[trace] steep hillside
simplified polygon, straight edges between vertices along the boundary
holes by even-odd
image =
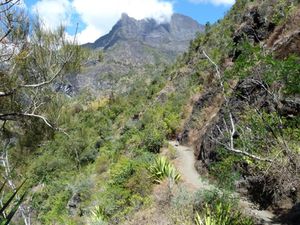
[[[282,213],[282,217],[286,224],[295,224],[299,219],[300,184],[299,163],[300,154],[299,149],[300,86],[299,79],[300,71],[299,62],[299,31],[297,25],[299,21],[299,1],[255,1],[250,3],[245,1],[237,1],[233,8],[221,22],[212,26],[204,35],[200,35],[192,44],[189,52],[184,59],[187,64],[191,64],[198,69],[199,77],[203,86],[203,91],[196,98],[190,114],[183,127],[180,137],[182,142],[195,146],[196,167],[201,174],[207,171],[218,179],[222,186],[238,187],[240,191],[247,195],[262,208],[272,208]]]
[[[123,83],[127,86],[112,86],[120,89],[111,94],[99,97],[85,93],[72,97],[57,93],[46,99],[50,102],[45,111],[50,121],[55,121],[56,130],[28,120],[26,133],[11,123],[4,124],[3,134],[11,165],[17,165],[10,178],[16,184],[21,184],[20,177],[28,177],[25,187],[29,192],[22,205],[23,211],[33,224],[203,224],[247,225],[276,224],[299,225],[300,180],[299,123],[300,119],[299,84],[300,67],[299,40],[299,1],[258,0],[254,1],[238,0],[225,17],[217,23],[209,26],[191,42],[189,49],[172,64],[157,71],[157,65],[137,65],[124,59],[112,61],[110,53],[120,45],[119,51],[130,53],[137,46],[133,54],[144,54],[139,47],[144,46],[149,52],[157,54],[155,40],[141,39],[137,42],[121,41],[119,37],[131,29],[120,29],[121,20],[111,32],[118,36],[106,36],[97,42],[104,50],[104,60],[100,62],[90,62],[82,74],[69,78],[74,85],[111,92],[111,82]],[[139,36],[148,22],[153,26],[153,21],[133,21],[124,14],[123,19],[132,24],[133,36]],[[167,29],[176,36],[179,27],[171,25],[168,29],[162,24],[148,33],[155,38],[158,31],[163,37]],[[194,162],[192,156],[179,151],[194,149],[196,165],[186,165]],[[107,66],[109,69],[105,81],[97,73]],[[24,224],[20,212],[14,219],[14,224]],[[123,76],[112,76],[119,72],[113,65],[122,65]],[[206,181],[189,182],[198,177],[193,166]],[[211,183],[214,188],[198,189],[204,183]],[[265,219],[266,215],[260,216],[262,211],[275,217]],[[240,196],[246,199],[246,206],[241,206]],[[257,208],[245,210],[249,205]],[[137,67],[142,73],[135,74]],[[260,215],[247,213],[257,211]],[[144,25],[137,29],[139,23]]]
[[[267,209],[274,212],[278,216],[268,221],[256,217],[255,224],[298,224],[300,220],[300,178],[299,126],[300,112],[300,71],[299,32],[297,24],[299,24],[299,1],[254,1],[250,2],[241,0],[236,2],[232,9],[222,21],[207,28],[206,32],[191,43],[189,52],[184,55],[169,72],[171,81],[166,87],[169,97],[183,90],[177,84],[189,77],[195,77],[198,87],[196,93],[191,95],[182,112],[182,123],[176,138],[182,143],[193,147],[196,160],[195,167],[202,176],[208,175],[222,188],[239,191],[242,195],[248,198],[261,209]],[[165,206],[165,214],[174,208]]]

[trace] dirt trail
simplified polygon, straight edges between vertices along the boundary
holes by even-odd
[[[188,188],[192,189],[194,191],[198,189],[206,189],[208,190],[214,188],[214,186],[203,180],[199,174],[196,170],[194,166],[195,160],[194,156],[193,149],[189,147],[180,145],[175,141],[169,141],[169,144],[175,148],[177,157],[175,161],[175,164],[182,177],[182,179]],[[280,225],[282,224],[274,222],[275,216],[272,212],[265,210],[260,210],[251,202],[245,198],[241,198],[239,202],[240,208],[241,206],[246,214],[254,217],[259,220],[261,225]],[[238,195],[238,192],[233,195]]]
[[[201,178],[199,174],[194,167],[194,163],[195,161],[193,151],[191,148],[184,146],[180,145],[175,141],[170,141],[169,144],[173,146],[176,150],[176,158],[175,163],[176,167],[180,173],[185,184],[190,188],[194,190],[203,189],[203,188],[207,189],[214,188],[202,179]]]

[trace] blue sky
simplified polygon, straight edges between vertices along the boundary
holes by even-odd
[[[44,23],[47,28],[54,28],[63,23],[68,29],[69,34],[73,35],[77,22],[79,25],[79,30],[77,36],[80,43],[92,42],[101,36],[107,33],[120,17],[122,12],[126,12],[128,15],[137,19],[149,18],[153,18],[160,22],[164,22],[170,19],[170,17],[174,12],[183,14],[193,18],[203,25],[207,22],[212,23],[223,17],[230,8],[234,2],[234,0],[23,0],[28,11],[33,14],[38,12]]]
[[[182,1],[177,1],[174,5],[175,12],[181,13],[185,15],[187,15],[198,21],[199,23],[204,24],[207,22],[213,23],[224,16],[225,14],[230,8],[232,4],[221,4],[217,5],[210,3],[197,3],[199,4],[192,3],[187,0],[180,0]]]

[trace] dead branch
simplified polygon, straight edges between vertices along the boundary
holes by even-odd
[[[247,151],[243,150],[235,149],[234,144],[234,136],[236,133],[236,128],[232,113],[231,112],[229,106],[229,100],[227,99],[224,84],[222,79],[220,70],[218,66],[208,55],[203,49],[202,51],[204,56],[214,65],[216,72],[217,77],[221,86],[225,102],[228,115],[229,115],[230,124],[229,126],[224,118],[223,119],[224,124],[226,128],[226,130],[230,136],[230,140],[228,144],[223,143],[216,139],[211,138],[215,141],[215,142],[219,144],[229,151],[233,152],[234,153],[246,156],[256,160],[268,162],[273,162],[273,160],[267,158],[263,158],[250,153]],[[218,126],[218,130],[223,137],[225,136],[219,127]]]
[[[241,150],[233,148],[221,142],[216,139],[211,137],[211,139],[215,141],[215,142],[219,144],[229,151],[230,151],[237,154],[246,156],[255,160],[269,162],[273,162],[273,160],[272,159],[264,158],[257,156],[246,151]]]
[[[223,96],[225,100],[226,104],[227,104],[228,101],[226,97],[225,92],[224,84],[222,79],[221,74],[219,67],[207,54],[203,49],[202,51],[204,56],[214,65],[216,72],[217,77],[220,83],[221,89],[222,87],[223,95]]]
[[[68,62],[66,62],[68,61],[64,62],[60,69],[48,80],[40,83],[34,84],[30,84],[20,85],[20,87],[29,88],[38,88],[49,84],[53,82],[61,73],[63,69],[64,69]]]
[[[3,97],[9,96],[13,94],[15,91],[16,90],[11,90],[13,91],[5,92],[0,92],[0,98]]]
[[[0,6],[3,6],[9,4],[9,3],[16,4],[20,1],[18,0],[4,0],[0,2]]]
[[[53,129],[56,129],[50,123],[47,118],[41,115],[36,114],[32,113],[8,113],[6,114],[0,114],[0,120],[5,121],[16,121],[18,118],[23,117],[29,117],[41,119],[46,125]]]

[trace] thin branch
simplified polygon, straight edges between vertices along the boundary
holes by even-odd
[[[6,114],[0,114],[0,120],[5,121],[9,120],[11,121],[15,121],[17,117],[29,117],[38,118],[42,120],[46,125],[53,129],[55,129],[50,123],[47,118],[41,115],[30,113],[10,113]]]
[[[51,83],[58,77],[69,62],[72,58],[74,55],[74,51],[72,51],[65,61],[63,63],[59,70],[48,80],[40,83],[34,84],[26,84],[20,85],[20,87],[31,88],[38,88],[47,85]],[[74,46],[76,42],[76,38],[78,30],[78,25],[77,23],[76,30],[73,41],[72,45],[73,44]]]
[[[4,131],[5,131],[5,126],[7,121],[5,121],[7,120],[3,121],[3,123],[1,127],[1,130]]]
[[[217,64],[208,56],[204,50],[202,50],[202,52],[207,59],[214,65],[217,73],[218,78],[221,79],[221,73]]]
[[[203,49],[202,51],[203,55],[214,65],[216,72],[218,80],[219,78],[220,85],[222,89],[223,93],[223,96],[225,100],[226,105],[228,105],[228,98],[227,100],[225,89],[224,84],[222,80],[221,73],[219,67],[207,54]]]
[[[229,147],[229,146],[221,142],[216,139],[211,137],[211,139],[215,141],[218,145],[219,144],[224,147],[228,150],[237,154],[243,155],[259,161],[272,162],[273,162],[273,160],[266,158],[262,158],[253,154],[252,154],[248,152],[233,148],[234,147]]]
[[[5,34],[0,38],[0,43],[4,40],[5,40],[6,37],[12,32],[12,28],[9,28]]]
[[[47,119],[46,117],[40,115],[28,113],[24,113],[23,115],[27,117],[31,117],[38,118],[44,121],[44,123],[48,126],[53,129],[55,129],[50,123]]]
[[[43,121],[46,125],[52,129],[62,133],[68,137],[69,139],[70,137],[70,135],[65,131],[63,129],[54,127],[48,120],[45,116],[40,115],[32,113],[12,113],[8,114],[0,114],[0,120],[4,121],[3,128],[7,121],[13,121],[17,120],[17,117],[26,117],[37,118]]]
[[[2,7],[5,9],[1,11],[1,13],[5,12],[9,10],[14,6],[20,2],[20,0],[5,0],[4,2],[0,2],[0,7]]]
[[[17,1],[14,3],[12,2],[15,1],[15,0],[5,0],[2,2],[0,2],[0,6],[3,6],[8,4],[11,3],[16,4],[16,3],[20,1],[18,0],[16,0]]]
[[[234,121],[233,116],[230,110],[229,109],[229,102],[226,96],[224,84],[222,80],[221,73],[217,64],[208,56],[204,50],[203,49],[203,54],[214,66],[216,70],[217,78],[219,79],[220,85],[222,88],[223,93],[229,116],[230,122],[230,131],[228,126],[227,125],[226,121],[223,117],[224,124],[228,133],[230,134],[230,142],[228,145],[221,142],[216,139],[211,138],[217,143],[221,145],[227,149],[227,150],[237,154],[243,155],[251,158],[256,160],[268,162],[273,162],[273,160],[265,158],[262,158],[253,154],[249,153],[249,152],[237,149],[234,148],[234,136],[236,132],[236,127]],[[223,132],[218,128],[219,131],[222,136],[224,136]]]
[[[13,94],[16,90],[14,90],[16,89],[12,90],[8,92],[0,92],[0,98],[3,97],[9,96]]]
[[[229,113],[230,120],[231,126],[232,130],[231,128],[230,141],[230,145],[233,150],[234,146],[234,137],[236,130],[233,118],[231,113]]]
[[[66,60],[61,67],[50,80],[35,84],[30,84],[20,85],[20,87],[29,88],[38,88],[49,84],[53,82],[61,73],[63,69],[64,69],[68,62],[68,60]]]

